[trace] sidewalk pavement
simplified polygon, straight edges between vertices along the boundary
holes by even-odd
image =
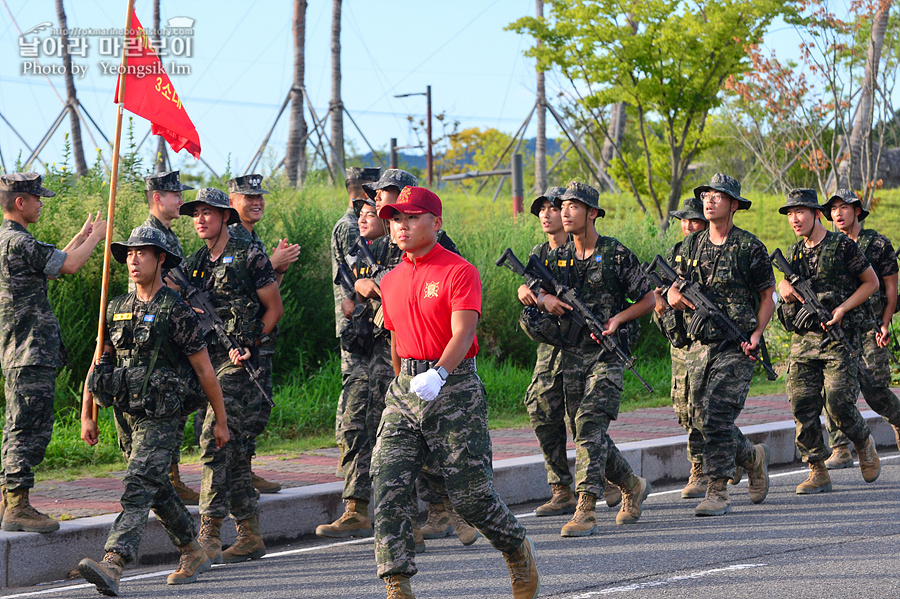
[[[31,502],[38,509],[58,519],[82,518],[121,511],[119,499],[123,490],[122,478],[125,471],[112,472],[107,478],[83,478],[69,481],[55,480],[41,480],[31,492]],[[339,459],[338,448],[327,448],[301,454],[293,457],[284,455],[258,456],[253,463],[254,472],[264,478],[281,483],[283,489],[338,482],[335,472]],[[610,435],[617,445],[630,442],[656,440],[683,435],[684,431],[678,425],[671,407],[641,409],[622,413],[610,428]],[[540,450],[535,436],[531,428],[491,430],[494,461],[540,455]],[[748,398],[737,424],[742,427],[792,420],[789,403],[786,396],[759,396]],[[187,464],[180,467],[182,480],[197,491],[200,486],[200,464]],[[860,410],[870,409],[861,399],[859,405]],[[575,446],[570,437],[568,449],[573,450]]]

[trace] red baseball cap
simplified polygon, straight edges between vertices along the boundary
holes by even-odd
[[[378,214],[381,219],[390,219],[395,211],[407,214],[421,214],[430,213],[439,218],[442,214],[442,206],[440,198],[430,190],[420,187],[407,186],[401,192],[395,203],[382,206]]]

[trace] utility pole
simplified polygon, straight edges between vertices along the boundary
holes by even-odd
[[[428,186],[430,189],[433,185],[433,148],[432,125],[432,101],[431,86],[427,85],[425,93],[421,92],[395,95],[394,98],[399,98],[422,95],[426,96],[427,102],[426,126],[427,138],[426,152],[427,166],[427,172]]]
[[[547,187],[546,140],[546,112],[545,79],[544,72],[537,65],[537,130],[535,152],[535,193],[542,194]],[[543,0],[536,0],[536,15],[539,20],[543,19]],[[538,39],[535,45],[540,46],[542,42]]]

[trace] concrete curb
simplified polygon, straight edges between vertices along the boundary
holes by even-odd
[[[64,578],[83,557],[102,558],[107,535],[117,513],[62,522],[58,532],[48,534],[0,532],[0,587],[21,587]],[[294,541],[303,536],[313,534],[316,526],[334,520],[342,511],[342,481],[288,489],[274,495],[263,495],[260,501],[260,527],[267,544],[276,545]],[[686,480],[691,469],[686,457],[687,435],[653,440],[625,443],[618,446],[623,456],[632,466],[635,472],[656,484],[667,484]],[[505,502],[511,505],[547,499],[550,495],[542,455],[494,461],[494,487]],[[764,443],[769,447],[771,465],[784,465],[799,462],[799,456],[794,441],[795,426],[792,420],[744,427],[742,431],[753,443]],[[138,562],[143,565],[166,563],[175,568],[178,554],[152,513],[141,546]],[[869,424],[878,446],[897,449],[892,427],[873,411],[863,411],[863,415]],[[223,540],[226,545],[234,541],[235,533],[233,525],[227,523],[223,528]],[[574,468],[575,451],[568,453],[570,466]],[[190,507],[191,511],[199,523],[198,508]]]

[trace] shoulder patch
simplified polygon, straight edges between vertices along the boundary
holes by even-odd
[[[233,262],[234,258],[233,256],[224,256],[222,260],[223,264],[228,264]]]
[[[156,314],[147,314],[143,316],[143,322],[153,322],[155,319]]]

